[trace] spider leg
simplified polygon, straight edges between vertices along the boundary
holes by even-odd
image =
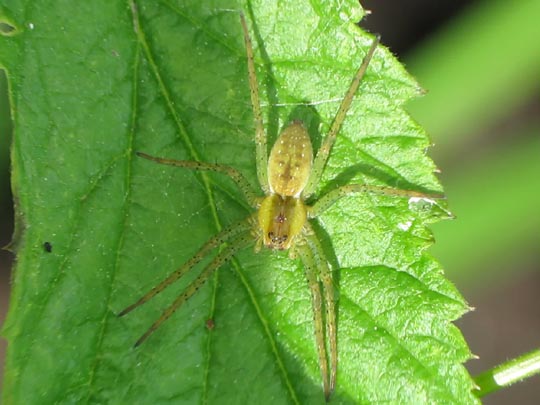
[[[444,194],[434,193],[427,194],[422,192],[407,190],[396,189],[391,187],[360,184],[350,184],[334,189],[322,197],[311,206],[308,211],[308,215],[310,218],[314,218],[318,216],[336,202],[343,197],[359,193],[368,193],[377,194],[400,197],[414,197],[440,199],[445,198]]]
[[[267,137],[263,125],[260,103],[258,85],[256,75],[252,44],[244,14],[240,12],[240,18],[243,31],[247,57],[248,71],[251,100],[256,132],[256,161],[258,180],[265,194],[270,190],[268,179],[267,165],[268,165]]]
[[[324,331],[322,312],[322,299],[320,287],[316,274],[317,268],[317,262],[309,243],[300,243],[295,246],[303,263],[308,284],[311,294],[313,315],[314,319],[315,337],[319,360],[319,365],[323,382],[323,387],[326,399],[329,398],[331,391],[329,383],[327,351],[326,350]]]
[[[321,176],[338,133],[349,109],[355,94],[365,73],[375,51],[379,43],[380,37],[376,36],[362,62],[339,108],[328,132],[318,151],[314,161],[311,174],[307,184],[303,192],[303,197],[307,198],[313,194]]]
[[[142,343],[162,324],[185,302],[201,287],[212,274],[216,270],[229,260],[239,250],[245,247],[249,244],[253,242],[253,238],[250,232],[245,232],[235,239],[227,246],[207,265],[203,271],[184,291],[162,314],[151,326],[137,341],[134,346],[137,347]]]
[[[310,224],[308,222],[308,233],[306,236],[308,243],[317,261],[318,276],[322,283],[323,287],[326,318],[326,335],[328,339],[330,355],[330,364],[329,395],[334,391],[336,383],[337,373],[338,354],[337,345],[337,334],[336,313],[334,291],[333,277],[321,244]]]
[[[204,162],[178,160],[156,157],[147,154],[143,152],[136,152],[137,155],[141,157],[161,164],[203,171],[212,171],[226,174],[234,181],[244,194],[250,205],[255,208],[258,206],[260,198],[254,193],[251,186],[245,177],[236,169],[226,165],[208,163]]]
[[[179,279],[198,263],[213,249],[221,245],[241,233],[250,230],[252,227],[251,221],[252,215],[249,218],[228,227],[224,229],[205,243],[196,254],[177,270],[172,273],[160,283],[133,304],[122,310],[118,315],[120,317],[130,312],[134,309],[147,302],[170,285]]]

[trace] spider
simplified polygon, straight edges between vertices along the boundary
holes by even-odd
[[[257,175],[264,197],[257,196],[246,179],[239,171],[230,166],[194,161],[183,161],[151,156],[142,152],[136,152],[138,156],[162,164],[195,170],[219,172],[229,176],[238,186],[254,211],[245,219],[226,228],[211,238],[183,265],[137,301],[120,312],[118,316],[123,316],[146,302],[183,276],[215,249],[222,248],[200,274],[135,343],[137,347],[144,341],[204,284],[211,274],[234,256],[237,251],[251,244],[255,244],[255,253],[264,248],[278,250],[288,250],[291,258],[299,257],[303,263],[311,296],[314,321],[314,331],[324,394],[327,401],[335,388],[338,362],[336,311],[332,273],[320,242],[310,222],[342,197],[357,193],[375,193],[401,197],[420,197],[441,198],[441,195],[362,184],[350,184],[336,188],[309,205],[305,203],[314,193],[319,182],[335,140],[357,90],[379,43],[379,36],[375,37],[340,105],[329,130],[314,158],[309,134],[300,120],[294,120],[282,130],[268,156],[267,136],[263,126],[252,44],[244,15],[240,13],[240,18],[245,44],[252,109],[254,114]]]

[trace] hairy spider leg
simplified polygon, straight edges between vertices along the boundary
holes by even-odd
[[[158,157],[155,157],[142,152],[136,152],[137,155],[141,157],[161,164],[186,168],[193,170],[212,171],[226,174],[236,183],[245,196],[251,207],[256,208],[259,206],[261,198],[254,193],[250,184],[247,180],[239,171],[232,167],[225,165],[194,161],[177,160]]]
[[[235,237],[243,232],[251,231],[252,226],[251,222],[252,220],[250,216],[249,218],[227,227],[206,242],[199,250],[199,251],[178,269],[172,273],[166,278],[137,301],[133,304],[127,307],[118,314],[119,317],[123,316],[145,303],[161,292],[170,285],[179,279],[202,260],[210,251]]]
[[[231,259],[236,252],[254,242],[251,232],[245,232],[233,240],[221,251],[217,255],[205,268],[201,274],[187,287],[181,295],[176,298],[176,299],[137,341],[134,346],[137,347],[142,343],[157,329],[185,302],[202,286],[215,270]]]
[[[257,79],[256,75],[252,42],[248,30],[244,14],[240,13],[241,24],[242,26],[246,50],[247,56],[248,73],[250,90],[252,107],[256,132],[256,164],[259,183],[265,195],[270,191],[267,168],[268,161],[267,140],[267,136],[264,129],[261,111]]]
[[[305,238],[313,253],[316,260],[318,277],[322,283],[324,296],[326,335],[329,346],[330,358],[330,370],[328,399],[330,394],[335,389],[337,374],[338,355],[337,344],[337,331],[336,314],[333,279],[332,274],[321,244],[319,239],[316,235],[311,225],[308,221],[306,224],[307,230]]]
[[[323,321],[322,316],[322,298],[320,286],[317,277],[317,261],[311,248],[305,240],[300,240],[294,247],[303,264],[307,281],[311,294],[311,299],[313,314],[316,345],[319,359],[319,365],[323,383],[323,388],[327,400],[331,394],[328,371],[328,361],[325,342]]]
[[[314,205],[308,208],[308,218],[314,218],[318,216],[336,202],[343,197],[359,193],[367,193],[391,196],[400,197],[411,197],[428,198],[441,199],[445,198],[445,195],[440,193],[426,193],[408,190],[404,190],[396,189],[391,187],[360,184],[352,184],[339,187],[326,194],[314,203]]]
[[[372,43],[359,68],[353,79],[351,84],[345,95],[328,132],[318,151],[314,160],[312,171],[307,184],[302,193],[304,200],[308,198],[314,193],[319,182],[333,145],[343,122],[349,109],[355,94],[365,73],[380,40],[380,36],[376,36]]]
[[[315,288],[312,284],[314,275],[310,275],[307,268],[314,268],[318,271],[317,275],[323,285],[324,299],[326,314],[326,335],[328,340],[330,356],[330,377],[323,375],[323,384],[328,383],[324,386],[327,401],[335,388],[337,376],[337,366],[338,360],[336,314],[333,280],[329,266],[321,244],[308,220],[305,225],[306,230],[303,236],[310,248],[311,252],[300,250],[300,254],[306,268],[306,273],[314,299],[313,304],[313,312],[321,311],[320,304],[315,301]],[[403,197],[444,198],[443,194],[436,193],[430,194],[415,191],[395,189],[390,187],[354,184],[340,187],[331,191],[322,197],[312,206],[308,207],[308,218],[315,218],[340,199],[346,196],[359,193],[372,193],[392,196]],[[314,313],[316,337],[322,373],[328,372],[326,351],[323,340],[321,348],[320,336],[322,327],[321,315]]]

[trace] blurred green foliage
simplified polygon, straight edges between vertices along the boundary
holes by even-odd
[[[538,98],[540,87],[540,25],[538,21],[540,2],[536,0],[510,2],[503,0],[488,0],[477,4],[424,44],[408,57],[407,68],[429,92],[426,96],[412,102],[409,109],[432,136],[435,147],[429,151],[443,171],[441,177],[452,209],[458,220],[433,225],[437,241],[432,251],[443,264],[449,276],[461,285],[478,286],[518,274],[527,260],[537,252],[540,235],[540,180],[540,117],[532,115],[515,116],[518,109]]]

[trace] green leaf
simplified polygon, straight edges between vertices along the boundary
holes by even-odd
[[[19,0],[0,5],[0,17],[16,28],[9,36],[0,37],[0,61],[8,70],[14,115],[13,179],[21,237],[17,241],[17,264],[11,309],[4,333],[10,341],[4,387],[4,403],[312,403],[324,403],[314,339],[310,299],[301,263],[280,253],[243,250],[140,347],[132,345],[196,274],[186,278],[123,319],[115,315],[188,259],[218,229],[247,215],[247,205],[231,181],[216,173],[204,174],[154,164],[133,155],[138,150],[164,157],[226,163],[239,169],[256,186],[253,125],[245,54],[238,12],[244,9],[254,42],[263,109],[271,144],[286,121],[297,118],[305,120],[317,147],[372,39],[354,25],[362,15],[355,2],[259,2],[225,7],[209,2],[135,1],[52,2]],[[333,402],[473,403],[472,382],[461,363],[471,356],[458,330],[450,323],[468,308],[426,249],[432,241],[426,224],[446,215],[444,206],[423,201],[364,195],[341,200],[318,220],[316,227],[332,265],[339,294],[339,376]],[[424,155],[430,140],[402,109],[402,104],[419,92],[416,84],[386,49],[379,47],[337,141],[319,189],[320,194],[344,182],[364,182],[425,190],[439,190],[432,162]]]

